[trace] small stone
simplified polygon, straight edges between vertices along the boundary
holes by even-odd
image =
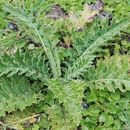
[[[105,11],[101,11],[98,15],[99,18],[104,18],[102,19],[107,18],[111,19],[110,18],[112,17],[110,13],[109,15],[109,13]]]
[[[13,30],[17,30],[17,25],[13,22],[9,22],[8,24],[8,28]]]
[[[34,44],[29,44],[28,47],[29,50],[33,50],[35,48]]]
[[[88,109],[89,107],[89,106],[86,102],[82,102],[81,105],[83,108],[84,109]]]

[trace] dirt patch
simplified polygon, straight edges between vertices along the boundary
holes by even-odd
[[[47,14],[47,17],[54,19],[54,20],[60,18],[61,17],[65,17],[66,15],[65,11],[62,9],[60,5],[56,4],[54,4],[51,8],[50,12]]]

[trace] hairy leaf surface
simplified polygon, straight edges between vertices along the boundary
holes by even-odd
[[[115,92],[116,89],[118,89],[122,92],[130,91],[130,77],[128,73],[129,67],[130,67],[129,58],[128,56],[113,56],[115,57],[107,58],[104,60],[99,61],[98,65],[96,69],[93,68],[88,71],[85,76],[87,80],[89,80],[88,84],[90,87],[94,87],[98,89],[103,89],[107,88],[110,91]]]
[[[34,79],[38,79],[42,80],[47,77],[48,71],[47,72],[47,67],[44,62],[44,58],[40,55],[37,56],[27,52],[24,53],[20,51],[19,51],[14,55],[10,55],[10,56],[6,54],[0,57],[0,76],[7,75],[8,77],[18,74],[16,75],[21,75],[25,74],[28,77],[32,77]]]
[[[34,93],[31,89],[31,85],[29,85],[28,80],[27,82],[26,78],[21,77],[17,77],[7,78],[3,77],[1,78],[0,79],[0,117],[3,116],[5,116],[6,112],[11,112],[17,110],[15,109],[20,109],[21,111],[25,109],[28,106],[32,106],[30,105],[38,103],[41,100],[43,99],[41,98],[40,93],[38,94]]]
[[[87,48],[77,59],[73,64],[74,65],[70,65],[68,69],[68,72],[66,73],[67,77],[72,78],[77,77],[83,73],[85,71],[87,71],[87,67],[88,69],[91,65],[92,60],[95,58],[94,52],[95,54],[96,50],[97,52],[100,46],[101,48],[101,46],[110,44],[111,43],[107,43],[107,41],[112,40],[115,36],[120,34],[121,33],[120,31],[128,27],[130,23],[130,18],[127,19],[122,21],[116,24],[111,27],[107,28],[109,29],[105,29],[103,28],[100,33],[100,29],[97,29],[97,33],[96,31],[96,27],[94,31],[93,29],[93,34],[91,35],[90,36],[88,32],[88,36],[86,33],[86,37],[88,37],[87,43],[86,41],[83,41],[87,44],[84,45],[84,49],[86,45],[87,47]],[[77,66],[79,67],[74,67]],[[89,33],[91,34],[91,32]]]
[[[71,83],[66,83],[59,80],[50,80],[49,83],[49,88],[53,93],[56,99],[58,99],[60,104],[63,104],[63,108],[61,108],[63,112],[63,114],[62,115],[66,123],[66,119],[68,118],[71,123],[71,127],[76,128],[76,126],[78,126],[80,122],[81,117],[82,117],[81,113],[82,109],[81,104],[83,96],[84,86],[85,86],[84,82],[76,81],[76,80],[69,82]],[[68,114],[66,116],[66,112],[67,110]],[[71,130],[72,129],[65,129],[67,130]],[[65,127],[67,128],[67,126],[63,126]],[[59,124],[60,126],[60,121]],[[69,115],[69,119],[68,117]],[[58,125],[57,127],[59,127]]]

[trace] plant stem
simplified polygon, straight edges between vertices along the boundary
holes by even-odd
[[[35,114],[37,115],[30,116],[26,118],[19,120],[18,121],[6,124],[2,124],[3,127],[7,127],[13,125],[24,122],[30,119],[40,116],[40,114]]]

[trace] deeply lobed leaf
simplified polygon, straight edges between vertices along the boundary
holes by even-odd
[[[87,68],[91,67],[92,59],[93,61],[96,56],[94,53],[98,51],[99,49],[100,51],[99,47],[110,44],[108,41],[113,39],[115,36],[120,34],[121,33],[120,31],[128,27],[130,23],[130,18],[127,19],[122,21],[118,23],[117,23],[111,27],[107,28],[109,29],[105,29],[103,28],[102,30],[98,29],[96,31],[96,28],[93,28],[93,32],[91,36],[91,32],[87,34],[86,33],[86,37],[88,37],[84,43],[85,43],[83,47],[87,49],[86,50],[85,49],[76,61],[75,59],[75,63],[74,61],[72,66],[71,64],[68,68],[68,72],[66,73],[67,77],[72,78],[78,77],[79,76],[86,71],[87,71]],[[77,66],[79,67],[74,67]]]
[[[21,111],[25,109],[28,106],[32,106],[30,105],[35,104],[37,103],[44,98],[41,98],[41,94],[36,94],[36,93],[32,91],[31,86],[27,80],[26,78],[22,77],[13,77],[6,79],[8,78],[3,77],[1,78],[0,79],[0,117],[3,116],[5,116],[6,112],[11,112],[17,110],[15,109],[20,109]]]
[[[97,89],[103,89],[107,88],[110,91],[115,92],[116,89],[118,89],[122,92],[125,92],[130,90],[130,76],[128,74],[128,70],[130,66],[129,59],[129,57],[127,56],[114,56],[110,58],[107,58],[104,60],[99,61],[99,62],[96,69],[93,68],[88,71],[89,72],[85,74],[86,79],[89,80],[88,85],[90,87],[95,87]]]
[[[79,125],[81,117],[82,117],[81,113],[82,109],[81,104],[83,96],[84,86],[85,86],[84,82],[78,81],[75,80],[68,83],[63,82],[59,80],[57,80],[53,79],[55,80],[50,80],[49,83],[49,88],[53,93],[55,98],[58,99],[60,104],[63,104],[63,108],[60,108],[62,112],[62,115],[65,121],[64,120],[65,124],[67,119],[71,124],[70,127],[72,128],[68,128],[67,126],[63,126],[66,127],[66,130],[70,130],[75,128]],[[59,126],[56,127],[60,127],[60,121],[58,124]],[[67,115],[66,113],[67,111]],[[58,114],[57,116],[59,116]]]
[[[8,56],[10,55],[4,54],[4,55],[0,57],[0,76],[7,75],[9,77],[17,74],[18,75],[23,75],[23,74],[27,76],[28,77],[32,77],[34,79],[38,79],[42,80],[48,76],[48,72],[47,67],[44,62],[45,62],[44,58],[40,55],[34,55],[28,52],[22,53],[24,52],[19,51],[13,55]]]

